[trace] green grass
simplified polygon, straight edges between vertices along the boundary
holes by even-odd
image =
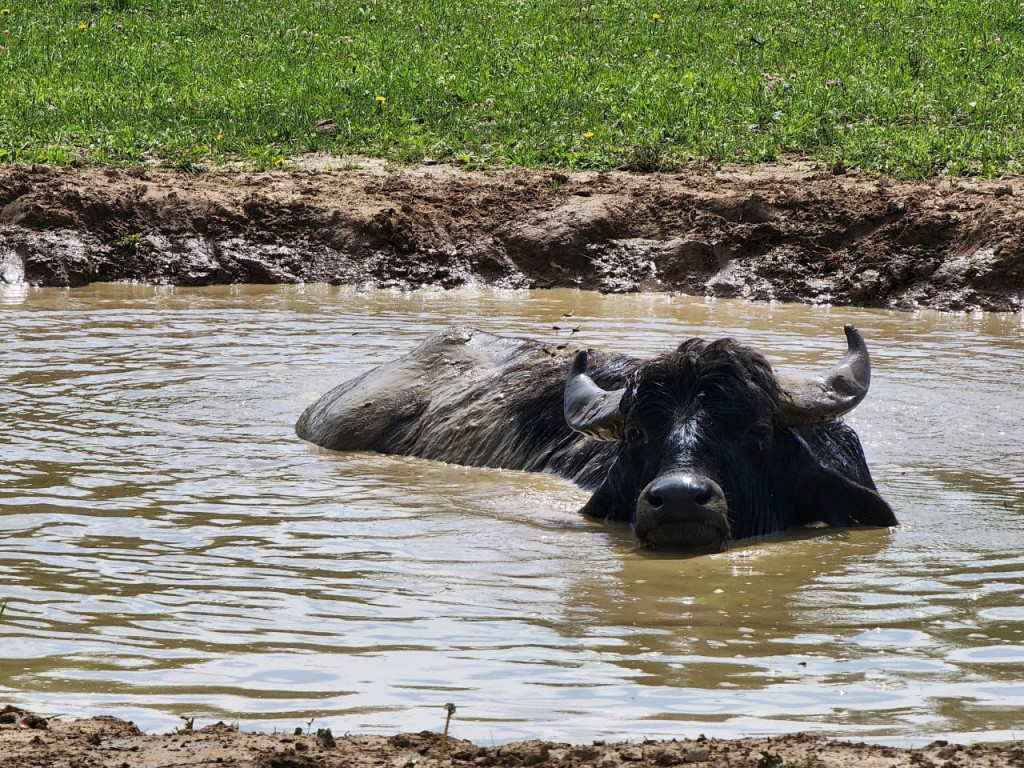
[[[652,169],[690,160],[756,162],[793,154],[901,176],[1019,172],[1024,151],[1024,10],[1015,2],[932,0],[592,0],[294,0],[278,3],[241,0],[0,0],[0,134],[0,161],[130,163],[152,156],[186,169],[236,158],[266,167],[299,152],[361,153],[405,161],[453,159],[471,166],[507,165]],[[333,133],[315,129],[324,120],[333,121]]]

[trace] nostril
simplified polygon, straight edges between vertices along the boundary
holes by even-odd
[[[655,508],[659,508],[663,505],[664,501],[661,495],[652,492],[648,492],[647,496],[647,500],[651,507]]]
[[[713,495],[709,489],[704,489],[695,496],[694,499],[695,503],[700,506],[705,506],[713,499]]]

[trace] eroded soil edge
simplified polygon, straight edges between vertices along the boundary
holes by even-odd
[[[334,768],[442,766],[446,768],[518,768],[523,765],[544,768],[577,768],[596,766],[602,768],[648,768],[689,765],[719,768],[1007,768],[1024,764],[1024,748],[1017,744],[955,745],[940,740],[917,749],[903,749],[858,743],[834,742],[801,733],[779,737],[726,740],[706,738],[578,745],[533,741],[486,747],[458,739],[446,739],[442,756],[440,735],[428,732],[391,736],[355,735],[333,736],[328,730],[313,734],[244,733],[221,723],[193,731],[159,735],[144,735],[132,724],[109,716],[69,722],[51,721],[48,728],[23,729],[15,725],[0,726],[0,767],[71,766],[78,768],[172,768],[188,766],[230,766],[258,768]]]
[[[1019,180],[899,182],[823,172],[792,165],[709,173],[608,174],[513,170],[468,172],[445,166],[392,169],[369,160],[363,167],[339,171],[304,169],[262,173],[216,171],[190,175],[146,168],[123,169],[0,167],[0,281],[65,286],[124,280],[177,284],[329,282],[370,287],[456,286],[471,283],[513,287],[577,287],[606,291],[669,290],[701,295],[903,308],[1021,311],[1024,297],[1024,186]]]

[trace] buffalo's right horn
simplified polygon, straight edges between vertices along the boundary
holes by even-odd
[[[564,393],[564,416],[567,423],[573,430],[598,440],[609,441],[621,439],[623,432],[623,421],[619,404],[625,389],[608,391],[601,388],[585,373],[588,360],[587,350],[581,350],[575,358],[566,383]]]
[[[847,324],[844,328],[848,344],[848,350],[844,358],[822,378],[800,379],[780,376],[776,377],[781,389],[779,404],[786,424],[790,426],[805,426],[837,418],[850,411],[862,401],[868,392],[871,375],[870,359],[866,345],[858,330],[852,325]]]

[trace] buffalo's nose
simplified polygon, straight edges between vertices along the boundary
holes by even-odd
[[[693,474],[673,473],[656,478],[640,494],[634,519],[634,530],[641,543],[656,548],[693,548],[714,549],[722,546],[729,536],[728,504],[720,486],[709,478]]]
[[[709,481],[688,475],[677,475],[657,479],[646,490],[646,500],[653,509],[674,512],[696,511],[707,506],[716,495]]]

